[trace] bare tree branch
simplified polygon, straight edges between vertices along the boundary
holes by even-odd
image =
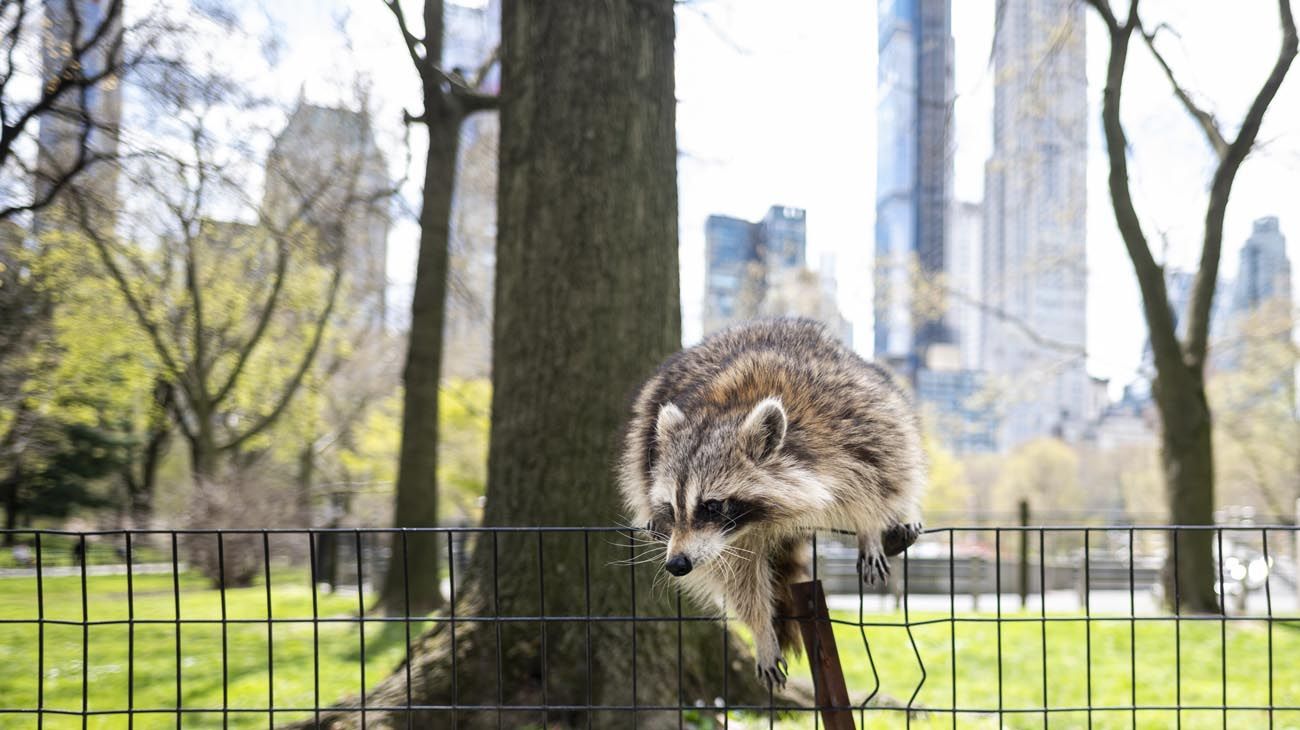
[[[1105,23],[1108,29],[1112,34],[1118,32],[1120,28],[1118,21],[1112,9],[1108,0],[1087,0],[1088,4],[1094,7]]]
[[[1214,292],[1218,275],[1226,209],[1237,172],[1255,144],[1265,113],[1275,97],[1291,66],[1300,45],[1290,0],[1277,0],[1282,28],[1282,36],[1277,58],[1268,76],[1257,93],[1246,114],[1236,137],[1229,146],[1213,178],[1207,210],[1201,260],[1189,303],[1186,357],[1190,365],[1199,369],[1204,366]]]
[[[1162,268],[1153,258],[1132,198],[1127,167],[1128,142],[1121,120],[1122,87],[1131,37],[1136,25],[1137,0],[1130,6],[1130,23],[1119,25],[1106,0],[1086,0],[1106,18],[1111,37],[1103,99],[1102,115],[1109,169],[1108,184],[1118,228],[1132,262],[1140,288],[1154,356],[1159,372],[1170,372],[1181,366],[1181,349],[1177,339]]]
[[[1198,123],[1219,160],[1223,159],[1227,153],[1228,143],[1221,131],[1218,121],[1213,114],[1197,105],[1188,92],[1178,81],[1170,65],[1156,47],[1155,42],[1156,35],[1160,30],[1169,28],[1166,24],[1161,24],[1148,33],[1139,22],[1138,30],[1144,39],[1149,50],[1162,69],[1172,88],[1175,95],[1188,113]]]
[[[137,322],[150,338],[156,353],[168,372],[171,379],[179,383],[184,383],[184,370],[179,367],[177,360],[163,340],[158,325],[148,314],[116,261],[111,249],[111,244],[92,222],[85,205],[80,199],[74,199],[72,208],[78,217],[80,225],[95,248],[103,265],[108,272],[136,318]]]
[[[301,360],[297,369],[283,387],[279,400],[273,408],[248,429],[225,444],[218,446],[218,451],[228,451],[235,450],[252,438],[264,431],[276,421],[288,407],[311,367],[319,350],[337,301],[344,267],[340,256],[335,266],[328,293],[326,304],[316,322],[315,329],[310,345]]]
[[[422,39],[412,34],[399,0],[382,0],[395,17],[400,32],[413,65],[423,79],[426,75],[426,55],[428,51],[428,44]]]
[[[1033,343],[1041,347],[1079,356],[1087,356],[1086,348],[1079,345],[1047,337],[1021,318],[997,306],[953,288],[941,285],[941,291],[959,301],[1011,326],[1024,335]]]

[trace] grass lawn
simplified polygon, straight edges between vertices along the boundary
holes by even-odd
[[[1136,621],[1108,617],[1087,627],[1083,621],[1017,621],[1001,623],[1001,676],[999,680],[997,623],[956,623],[944,622],[914,625],[911,631],[924,664],[924,681],[905,628],[866,628],[883,697],[905,706],[916,691],[914,706],[942,710],[953,707],[996,711],[1000,705],[1007,710],[1066,708],[1145,706],[1300,706],[1300,625],[1277,623],[1272,628],[1271,690],[1268,625],[1257,622],[1228,622],[1223,644],[1220,621]],[[1229,711],[1226,716],[1220,710],[1174,711],[1097,710],[1072,712],[1025,712],[957,715],[956,726],[974,728],[1175,728],[1217,728],[1300,728],[1300,711],[1269,713],[1262,711]],[[859,702],[877,685],[857,626],[841,626],[835,633],[851,696]],[[953,728],[953,713],[934,711],[911,717],[910,728]],[[867,728],[906,727],[907,721],[902,711],[871,711],[867,716]],[[865,615],[865,622],[900,622],[901,614]],[[807,677],[806,663],[800,663],[791,676]],[[947,617],[913,614],[913,622]],[[1038,618],[1032,613],[1010,613],[1015,619]],[[857,623],[857,614],[836,616]]]
[[[941,615],[912,613],[912,634],[924,664],[924,680],[905,627],[870,627],[865,629],[880,679],[880,695],[902,705],[915,695],[914,706],[932,710],[911,718],[911,728],[951,727],[954,690],[958,707],[997,710],[1000,698],[1005,710],[1032,710],[1046,705],[1057,708],[1144,705],[1177,704],[1176,674],[1181,674],[1181,705],[1212,706],[1226,702],[1231,705],[1267,705],[1300,706],[1300,626],[1278,623],[1272,629],[1271,691],[1268,625],[1229,621],[1223,646],[1219,621],[1173,622],[1109,619],[1086,626],[1082,622],[1004,622],[1001,626],[1001,677],[999,682],[998,624],[958,623],[955,628]],[[273,625],[274,682],[268,682],[267,597],[264,586],[226,591],[226,616],[251,622],[225,628],[225,691],[223,687],[223,631],[218,623],[182,626],[179,694],[184,708],[266,708],[272,689],[276,707],[308,707],[316,704],[314,657],[319,657],[320,702],[325,705],[360,688],[360,634],[356,623],[320,623],[317,652],[311,621]],[[134,629],[134,707],[174,709],[178,692],[175,624],[137,624]],[[87,702],[92,711],[128,707],[128,626],[90,626]],[[1052,713],[1045,724],[1043,713],[958,714],[958,727],[1155,728],[1176,727],[1172,711],[1094,711]],[[0,708],[37,707],[38,631],[36,624],[0,623]],[[81,710],[83,627],[47,624],[45,631],[44,702],[47,709]],[[404,653],[404,625],[371,623],[365,627],[365,680],[370,685],[391,671]],[[89,577],[87,610],[90,621],[125,620],[130,610],[125,576]],[[875,685],[858,626],[839,625],[836,636],[852,696],[859,702]],[[270,614],[277,618],[311,617],[313,595],[304,573],[277,570]],[[170,575],[135,576],[135,618],[175,620],[173,587]],[[46,577],[43,598],[47,620],[82,620],[80,577]],[[0,579],[0,621],[30,620],[36,617],[36,583],[30,578]],[[182,619],[220,619],[221,596],[195,575],[180,578]],[[318,596],[320,617],[354,618],[358,605],[356,593]],[[1225,727],[1219,710],[1183,711],[1182,728]],[[1267,712],[1230,711],[1225,724],[1231,728],[1269,727]],[[907,717],[900,711],[872,710],[867,715],[867,727],[905,727]],[[232,727],[267,727],[266,712],[231,712],[227,718]],[[176,727],[175,713],[137,715],[135,728]],[[0,714],[0,728],[36,728],[34,716]],[[221,727],[222,716],[186,713],[185,727]],[[91,716],[90,728],[126,728],[125,716]],[[80,728],[81,717],[46,716],[45,728]],[[1274,712],[1276,728],[1300,728],[1300,712]],[[731,727],[767,727],[767,719],[733,715]],[[868,614],[867,622],[900,623],[901,613]],[[811,717],[777,719],[780,726],[812,726]],[[1176,672],[1175,631],[1181,632],[1181,672]],[[807,677],[806,666],[796,662],[791,676]],[[294,719],[295,713],[276,712],[276,723]],[[857,616],[840,613],[835,618],[856,623]],[[1087,660],[1087,631],[1091,631],[1091,662]],[[1010,618],[1035,618],[1034,614],[1014,613]],[[1226,686],[1222,659],[1226,650]]]
[[[182,625],[179,690],[184,708],[266,708],[269,702],[267,595],[264,586],[226,590],[226,617],[264,622],[227,625],[224,636],[226,689],[223,694],[223,632],[220,623]],[[176,624],[137,624],[134,629],[134,706],[138,708],[176,708],[177,688]],[[315,707],[314,625],[307,621],[273,624],[274,707]],[[87,633],[89,650],[87,704],[91,711],[128,708],[128,625],[91,626]],[[37,707],[38,631],[36,624],[0,624],[0,709]],[[81,711],[83,627],[49,624],[45,628],[44,704],[46,708]],[[319,695],[322,706],[360,690],[361,637],[356,622],[319,623]],[[400,623],[367,623],[365,634],[365,678],[368,685],[388,675],[405,652],[405,626]],[[92,576],[87,579],[87,613],[90,621],[125,620],[130,610],[125,576]],[[271,615],[277,618],[299,618],[312,616],[312,591],[306,573],[277,571],[272,578]],[[172,577],[168,575],[134,576],[134,615],[137,620],[176,619]],[[221,596],[198,575],[182,574],[180,581],[180,616],[186,620],[218,619],[222,616]],[[56,577],[43,580],[46,619],[80,621],[83,613],[80,577]],[[0,621],[36,617],[36,580],[25,578],[0,579]],[[332,595],[321,592],[317,612],[323,618],[354,618],[358,610],[357,593]],[[175,713],[136,715],[135,728],[176,727]],[[230,727],[267,727],[267,713],[234,713],[228,715]],[[184,727],[222,727],[222,714],[184,714]],[[0,728],[36,728],[36,718],[30,715],[0,714]],[[81,728],[81,717],[47,715],[44,728]],[[90,728],[126,728],[126,716],[91,716]],[[306,715],[276,712],[275,722],[286,722]],[[422,624],[411,624],[413,636],[423,629]]]

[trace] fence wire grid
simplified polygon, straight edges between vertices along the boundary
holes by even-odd
[[[624,528],[496,528],[95,531],[22,530],[1,532],[11,546],[0,559],[0,728],[326,726],[343,711],[355,726],[478,727],[486,714],[496,726],[821,727],[823,710],[850,710],[857,727],[1300,727],[1300,584],[1297,580],[1298,527],[1285,525],[1184,526],[933,527],[893,562],[888,584],[864,589],[856,575],[853,537],[826,532],[811,536],[814,578],[823,584],[835,638],[852,704],[818,708],[807,658],[790,661],[790,689],[756,701],[733,678],[749,639],[732,611],[695,607],[678,593],[641,533]],[[1192,615],[1167,606],[1161,568],[1168,552],[1207,532],[1212,535],[1215,590],[1224,612]],[[450,664],[434,693],[412,677],[412,656],[429,630],[451,643]],[[410,610],[412,581],[438,581],[447,604],[427,616]],[[405,611],[376,611],[379,583],[389,574],[406,577]],[[441,553],[439,576],[414,575],[411,554],[416,547]],[[474,655],[463,648],[476,632],[496,638]],[[699,625],[717,638],[704,649],[690,646]],[[397,688],[378,703],[369,695],[384,681]],[[509,685],[522,676],[535,685],[522,692]],[[611,656],[630,660],[612,677]],[[676,682],[675,698],[652,690]]]

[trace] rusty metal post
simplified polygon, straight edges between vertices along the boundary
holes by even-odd
[[[808,657],[814,685],[816,702],[827,730],[855,730],[852,707],[837,649],[821,580],[794,583],[790,586],[795,607],[795,618],[799,623],[803,644]]]

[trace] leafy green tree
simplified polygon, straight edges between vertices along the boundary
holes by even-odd
[[[1079,479],[1080,458],[1071,447],[1058,439],[1040,438],[1021,445],[1004,460],[999,478],[994,486],[994,503],[999,511],[1014,512],[1020,501],[1027,500],[1034,510],[1059,511],[1077,511],[1082,507],[1084,494]]]

